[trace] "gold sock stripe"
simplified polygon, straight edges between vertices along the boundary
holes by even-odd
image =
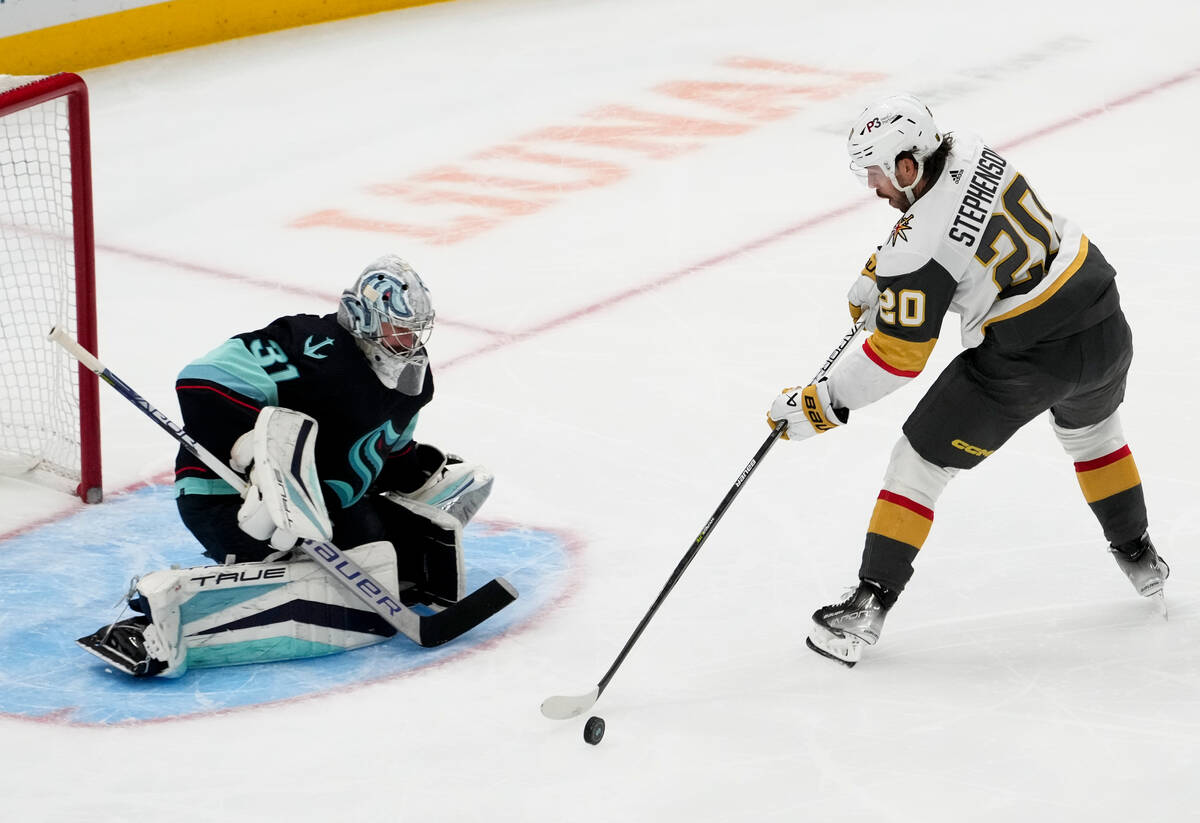
[[[880,494],[875,505],[868,528],[869,532],[920,548],[926,539],[932,526],[933,511],[907,498],[884,490]]]
[[[1140,485],[1140,476],[1135,462],[1127,446],[1104,457],[1094,460],[1076,464],[1076,477],[1086,501],[1091,504]]]

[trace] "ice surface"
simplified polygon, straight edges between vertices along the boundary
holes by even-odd
[[[476,0],[435,5],[233,42],[91,71],[101,358],[151,402],[174,414],[173,376],[187,360],[282,313],[323,312],[364,263],[389,250],[409,258],[434,292],[440,323],[431,343],[439,390],[417,436],[487,464],[498,477],[484,516],[575,535],[574,566],[544,610],[477,652],[415,674],[250,710],[136,725],[78,726],[65,717],[1,717],[3,816],[37,821],[331,821],[370,816],[413,821],[954,821],[1187,819],[1200,800],[1200,612],[1190,561],[1195,544],[1197,348],[1187,343],[1197,275],[1194,149],[1200,76],[1196,5],[1154,0],[1129,8],[1082,2],[970,5],[871,3]],[[856,187],[844,164],[844,127],[869,99],[900,89],[923,95],[944,128],[979,131],[1033,180],[1045,204],[1077,220],[1115,266],[1138,349],[1123,415],[1148,496],[1155,540],[1172,567],[1169,622],[1136,596],[1110,558],[1049,427],[1037,421],[943,495],[914,579],[877,645],[850,671],[804,649],[807,615],[855,580],[863,531],[899,424],[958,343],[950,324],[926,374],[829,436],[773,449],[594,707],[609,725],[598,748],[581,741],[582,720],[547,721],[540,701],[592,689],[763,437],[765,411],[778,388],[808,379],[847,327],[843,293],[895,216]],[[112,492],[163,478],[174,445],[115,393],[102,386],[106,487]],[[7,480],[0,484],[0,553],[81,508],[64,497]],[[77,546],[65,538],[40,560],[62,580],[61,598],[118,599],[75,569]],[[81,651],[31,673],[0,672],[0,689],[56,688],[56,671],[93,665]],[[148,570],[121,554],[116,580]]]

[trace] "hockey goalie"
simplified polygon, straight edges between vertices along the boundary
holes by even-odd
[[[343,294],[336,312],[321,316],[302,314],[278,318],[261,329],[234,336],[183,369],[175,385],[187,433],[247,480],[245,496],[182,447],[176,460],[176,501],[182,521],[217,565],[155,571],[136,579],[127,597],[134,615],[105,626],[77,643],[128,675],[176,677],[194,668],[316,657],[374,644],[394,636],[396,629],[326,568],[295,549],[301,540],[336,542],[359,568],[398,597],[404,607],[422,606],[433,611],[451,606],[464,597],[463,529],[491,493],[492,477],[488,470],[413,439],[418,414],[432,400],[434,385],[426,346],[435,317],[429,290],[409,264],[391,254],[372,262]]]

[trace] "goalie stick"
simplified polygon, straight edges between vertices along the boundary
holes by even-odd
[[[404,605],[381,583],[360,567],[333,543],[304,540],[297,547],[399,632],[423,647],[437,646],[453,640],[481,623],[518,598],[515,588],[503,578],[495,578],[460,600],[431,615],[421,614]],[[142,411],[178,442],[242,495],[246,495],[247,483],[243,478],[113,373],[60,327],[50,329],[48,337]]]
[[[541,713],[549,719],[565,720],[581,715],[596,703],[660,606],[677,583],[705,541],[765,455],[786,430],[788,424],[785,420],[779,422],[751,459],[702,529],[690,548],[678,564],[665,585],[608,670],[593,690],[581,695],[563,695],[547,697],[541,704]],[[810,383],[814,383],[823,378],[866,323],[865,313],[830,354]]]

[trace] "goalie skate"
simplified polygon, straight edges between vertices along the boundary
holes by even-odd
[[[864,645],[872,645],[878,640],[888,608],[883,605],[881,589],[871,582],[862,581],[842,602],[820,608],[813,615],[814,626],[805,642],[809,649],[852,668],[860,660]]]
[[[147,648],[146,632],[153,628],[148,617],[136,616],[104,627],[90,635],[80,638],[76,642],[80,647],[122,671],[135,677],[146,677],[158,674],[167,668],[167,663],[154,657]]]

